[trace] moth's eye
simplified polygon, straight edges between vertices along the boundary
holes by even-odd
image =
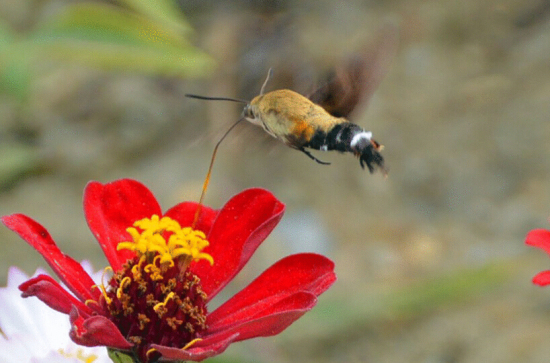
[[[251,105],[248,105],[248,104],[244,107],[243,112],[243,116],[248,119],[254,119],[255,117],[253,112],[252,109]]]

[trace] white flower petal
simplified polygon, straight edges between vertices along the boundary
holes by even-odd
[[[18,286],[29,279],[25,273],[16,267],[11,267],[8,272],[8,286],[0,289],[0,330],[5,334],[0,336],[0,363],[80,363],[84,361],[76,357],[80,354],[85,357],[96,356],[94,363],[111,363],[105,347],[97,347],[93,348],[78,346],[69,337],[70,326],[69,317],[50,308],[35,297],[22,298]],[[82,265],[97,283],[101,279],[102,271],[95,273],[89,262],[83,260]],[[38,269],[33,276],[40,274],[47,274],[44,270]]]

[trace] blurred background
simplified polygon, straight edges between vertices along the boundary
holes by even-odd
[[[0,215],[23,212],[46,226],[63,251],[78,259],[89,259],[98,270],[107,264],[88,228],[82,213],[82,192],[89,179],[106,182],[125,177],[135,178],[148,185],[166,209],[183,200],[198,200],[215,142],[239,116],[243,105],[186,99],[184,93],[252,99],[258,93],[270,66],[275,73],[266,90],[289,88],[306,93],[328,69],[371,43],[385,23],[399,27],[394,55],[383,62],[387,74],[363,111],[352,120],[371,131],[384,148],[389,177],[363,171],[352,155],[312,152],[333,165],[323,166],[266,136],[263,130],[244,122],[221,144],[205,203],[219,209],[232,195],[248,187],[266,187],[288,206],[282,221],[219,300],[241,289],[265,268],[285,255],[305,251],[319,252],[335,260],[338,282],[319,299],[319,305],[279,336],[237,343],[211,362],[546,362],[550,359],[550,291],[530,284],[532,276],[550,266],[546,253],[524,246],[525,233],[534,228],[547,228],[550,209],[550,2],[546,0],[452,1],[419,0],[341,1],[138,1],[0,0]],[[8,266],[18,265],[29,273],[45,264],[40,255],[2,225],[0,229],[0,281],[6,281]]]

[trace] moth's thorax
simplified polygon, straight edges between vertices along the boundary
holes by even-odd
[[[314,117],[333,117],[321,107],[312,102],[307,98],[291,90],[284,89],[270,92],[256,97],[252,100],[251,105],[255,105],[258,107],[258,111],[263,115],[270,113],[274,113],[282,117],[291,118],[302,118],[302,119]]]

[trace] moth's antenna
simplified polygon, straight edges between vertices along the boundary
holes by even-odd
[[[203,203],[203,200],[207,190],[210,179],[213,166],[217,151],[220,144],[236,125],[245,119],[242,117],[237,121],[230,127],[216,144],[212,155],[210,164],[203,186],[201,194],[192,225],[193,230],[194,229],[199,218]]]
[[[260,95],[263,95],[265,90],[265,88],[268,82],[272,77],[273,73],[273,69],[271,67],[268,71],[268,74],[262,86],[260,91]]]
[[[185,94],[185,97],[198,99],[205,100],[213,100],[228,101],[237,102],[245,104],[247,104],[250,102],[242,99],[231,98],[225,97],[213,97],[203,96],[192,94]]]

